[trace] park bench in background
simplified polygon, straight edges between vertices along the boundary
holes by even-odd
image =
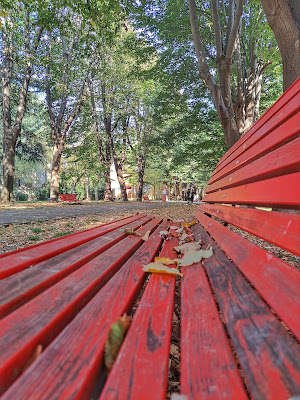
[[[75,194],[59,194],[60,198],[63,202],[74,203],[81,204],[79,199],[77,199]]]
[[[22,399],[111,399],[162,400],[166,398],[175,285],[177,278],[181,283],[181,399],[235,399],[287,399],[300,394],[300,280],[298,270],[252,242],[253,235],[299,256],[300,201],[300,80],[298,80],[263,116],[220,161],[212,176],[196,217],[199,222],[190,227],[196,241],[200,238],[213,247],[213,255],[200,263],[181,268],[182,278],[164,274],[152,274],[145,285],[147,274],[141,269],[159,253],[164,257],[177,258],[174,248],[179,242],[175,235],[163,241],[161,231],[172,230],[179,223],[163,221],[160,217],[137,215],[102,226],[11,252],[0,256],[0,378],[1,400]],[[126,337],[113,367],[104,385],[103,351],[110,325],[125,312],[130,313],[134,305],[137,309]],[[126,235],[125,229],[131,229],[142,236]],[[141,238],[147,231],[151,232],[148,241]],[[243,234],[236,233],[234,229],[243,229]],[[269,211],[272,207],[283,211]]]

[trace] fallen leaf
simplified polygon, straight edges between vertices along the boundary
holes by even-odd
[[[210,246],[205,250],[193,250],[186,253],[184,255],[182,259],[180,259],[179,265],[182,266],[189,266],[196,263],[200,262],[202,259],[203,258],[208,258],[213,255],[212,247]]]
[[[199,222],[195,220],[189,223],[190,222],[187,222],[183,223],[182,226],[186,227],[190,227],[198,223]]]
[[[133,230],[133,228],[129,229],[124,229],[123,232],[128,235],[141,236],[141,234]]]
[[[159,234],[161,237],[168,236],[169,234],[169,232],[167,231],[160,231]]]
[[[177,259],[175,260],[173,260],[169,258],[159,257],[155,257],[154,262],[156,263],[160,263],[166,265],[174,264]]]
[[[177,246],[172,249],[176,251],[177,252],[183,254],[187,253],[188,251],[195,250],[200,250],[201,246],[201,242],[189,242],[191,243],[187,243],[180,245],[182,246]]]
[[[170,268],[161,263],[154,262],[144,266],[143,267],[143,271],[147,272],[160,273],[167,273],[167,274],[183,276],[177,268]]]
[[[170,231],[172,229],[173,230],[177,230],[178,227],[176,226],[170,226]]]
[[[151,231],[152,230],[148,230],[142,238],[143,241],[147,241],[149,238]]]
[[[182,232],[184,228],[182,226],[180,229],[179,227],[176,231],[176,233],[181,233]]]
[[[120,348],[123,342],[130,325],[131,318],[125,314],[123,316],[118,318],[116,322],[112,324],[109,332],[105,346],[104,363],[109,373],[111,370]]]

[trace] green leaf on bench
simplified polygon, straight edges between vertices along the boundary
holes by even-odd
[[[111,325],[111,326],[105,346],[104,362],[108,372],[110,372],[125,337],[130,325],[131,318],[125,314],[121,317],[119,317],[117,321]]]
[[[133,230],[133,228],[129,229],[124,229],[124,230],[123,232],[128,235],[141,236],[141,234]]]

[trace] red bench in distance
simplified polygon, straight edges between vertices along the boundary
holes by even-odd
[[[60,198],[63,202],[76,203],[81,204],[79,199],[77,199],[75,194],[59,194]]]
[[[202,239],[205,247],[210,243],[214,254],[202,262],[181,268],[182,277],[164,274],[146,274],[142,268],[157,256],[178,258],[173,248],[179,243],[175,234],[164,241],[161,231],[171,230],[180,223],[165,221],[159,216],[136,215],[104,225],[0,255],[0,400],[90,399],[111,400],[165,400],[167,388],[176,280],[180,286],[181,304],[181,317],[180,353],[181,373],[179,398],[183,400],[206,400],[289,399],[300,394],[300,275],[298,270],[257,243],[259,238],[300,257],[300,80],[298,80],[224,156],[217,165],[195,217],[199,221],[190,228],[196,241]],[[133,306],[135,310],[130,327],[108,378],[103,363],[104,348],[110,326],[123,314],[132,312]],[[142,236],[126,235],[124,228],[133,230]],[[141,237],[150,230],[150,236],[145,242]]]

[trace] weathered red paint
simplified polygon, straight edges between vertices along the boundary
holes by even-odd
[[[40,262],[77,246],[97,237],[121,227],[131,222],[139,219],[145,216],[145,214],[125,218],[102,226],[79,232],[66,236],[60,238],[54,239],[20,249],[0,255],[0,280],[22,270],[36,263]]]
[[[236,226],[261,238],[299,256],[300,256],[300,215],[280,212],[273,212],[251,208],[231,207],[221,205],[201,204],[198,208],[203,212],[212,215],[224,221]]]
[[[123,399],[140,400],[165,400],[166,396],[168,373],[169,359],[175,284],[175,276],[164,274],[152,274],[150,278],[135,315],[130,328],[100,397],[101,400]],[[176,252],[172,251],[172,247],[178,244],[178,238],[173,238],[165,243],[160,256],[164,257],[168,257],[172,259],[177,257]]]

